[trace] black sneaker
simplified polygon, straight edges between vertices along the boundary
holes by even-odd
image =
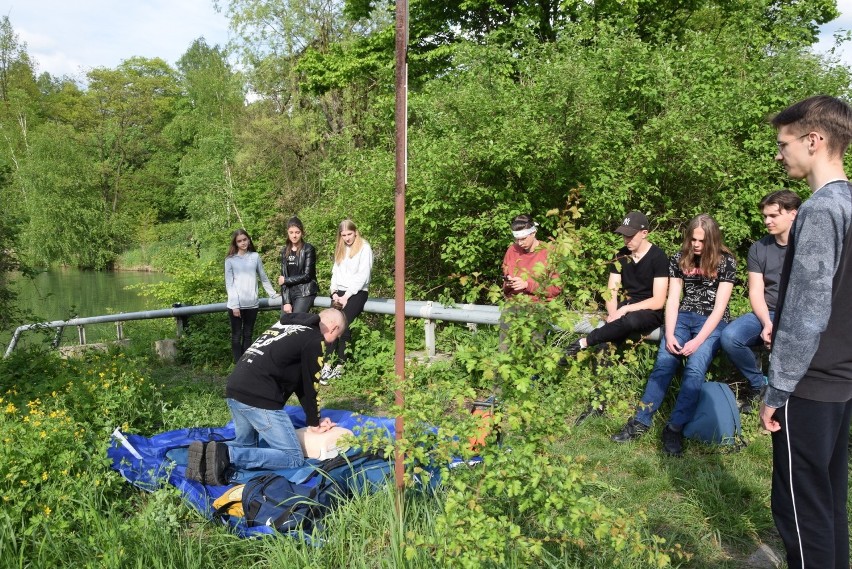
[[[567,366],[569,362],[569,359],[574,357],[583,349],[580,344],[579,340],[574,340],[565,350],[557,365],[562,366]]]
[[[216,441],[207,443],[205,453],[206,457],[205,483],[211,485],[226,485],[228,482],[226,472],[231,465],[228,446],[224,443]]]
[[[223,485],[227,484],[226,472],[231,465],[227,445],[220,442],[209,442],[195,441],[189,445],[188,454],[188,460],[185,475],[187,479],[199,482],[206,485]]]
[[[580,343],[579,339],[571,343],[565,350],[564,355],[567,359],[575,356],[583,349]]]
[[[741,403],[739,407],[740,413],[745,414],[749,414],[759,409],[760,399],[763,389],[761,388],[757,388],[749,387],[745,392]]]
[[[662,436],[663,452],[669,456],[678,457],[682,456],[683,444],[683,435],[682,431],[675,431],[667,424],[662,432]]]
[[[633,441],[648,431],[650,427],[635,420],[635,418],[631,417],[619,433],[611,436],[612,441],[621,443]]]

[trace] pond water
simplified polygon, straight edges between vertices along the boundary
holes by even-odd
[[[18,274],[13,274],[10,288],[18,294],[16,305],[32,315],[31,322],[65,320],[75,316],[83,317],[166,308],[153,299],[141,296],[139,290],[127,288],[135,285],[162,282],[166,277],[159,273],[127,271],[84,271],[76,269],[52,269],[37,275],[33,280]],[[107,339],[115,339],[115,324],[86,326],[87,341],[95,342]],[[0,331],[0,340],[4,346],[8,345],[12,331]],[[65,331],[64,342],[76,341],[76,331]]]

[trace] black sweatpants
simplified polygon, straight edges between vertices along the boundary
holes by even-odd
[[[663,311],[645,310],[639,310],[633,312],[629,312],[617,320],[607,323],[588,334],[586,340],[588,347],[607,342],[620,342],[626,339],[633,333],[647,334],[659,327],[663,324],[664,318]]]
[[[776,526],[785,546],[789,569],[849,569],[849,534],[847,514],[848,448],[852,401],[842,403],[813,401],[792,396],[786,405],[776,411],[776,417],[781,425],[781,430],[772,434],[773,444],[772,511]]]

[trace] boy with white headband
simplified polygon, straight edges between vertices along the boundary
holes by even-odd
[[[561,290],[559,286],[549,285],[541,292],[540,282],[549,280],[554,276],[548,272],[548,249],[536,238],[537,224],[530,215],[524,214],[515,217],[511,223],[512,234],[515,242],[510,246],[504,256],[502,267],[504,278],[503,291],[507,299],[520,294],[532,296],[538,296],[543,293],[544,298],[551,299],[558,295]]]

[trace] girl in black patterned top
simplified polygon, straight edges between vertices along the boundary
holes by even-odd
[[[665,336],[662,340],[655,365],[650,376],[637,413],[612,439],[618,443],[635,439],[650,428],[653,415],[661,405],[672,379],[685,358],[680,391],[670,418],[662,433],[664,453],[679,456],[682,451],[682,429],[693,417],[701,388],[708,368],[719,347],[721,333],[729,320],[728,303],[736,276],[736,263],[733,256],[723,243],[719,226],[711,216],[703,214],[692,219],[686,229],[681,250],[671,258],[669,266],[669,289],[665,312]]]

